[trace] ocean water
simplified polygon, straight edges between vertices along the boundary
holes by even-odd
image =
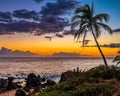
[[[96,66],[104,64],[102,59],[95,59],[91,58],[87,59],[68,59],[70,58],[62,59],[64,58],[58,59],[49,59],[33,58],[0,58],[0,75],[16,75],[16,73],[19,77],[19,74],[23,74],[24,77],[24,74],[34,73],[37,74],[44,75],[42,76],[49,75],[59,75],[63,72],[67,71],[68,70],[72,70],[77,68],[78,67],[82,70],[86,70]],[[116,64],[111,61],[114,59],[107,59],[108,64],[110,65],[114,65]]]

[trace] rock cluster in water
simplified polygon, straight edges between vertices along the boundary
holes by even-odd
[[[42,78],[41,79],[40,75],[35,75],[34,73],[30,73],[27,77],[24,82],[13,82],[15,78],[13,77],[8,77],[8,79],[0,79],[0,93],[3,93],[10,90],[17,89],[16,92],[15,96],[30,96],[35,93],[39,91],[41,91],[45,89],[46,88],[48,87],[46,86],[50,86],[55,84],[57,83],[53,81],[48,79]]]

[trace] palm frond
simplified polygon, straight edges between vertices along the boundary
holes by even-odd
[[[81,35],[82,36],[83,35],[85,31],[86,25],[85,26],[81,26],[79,30],[75,33],[74,38],[74,40],[75,38],[77,42],[78,41]]]
[[[81,13],[85,13],[87,10],[86,11],[85,7],[81,7],[83,8],[77,8],[74,13],[77,14]]]
[[[114,58],[113,62],[117,62],[116,65],[120,64],[120,55],[118,55]]]
[[[80,23],[80,19],[79,21],[72,22],[71,27],[71,29],[73,29],[77,27]]]
[[[103,22],[103,21],[108,22],[109,20],[109,15],[104,13],[102,14],[98,14],[92,18],[94,19],[92,20]]]
[[[100,31],[101,27],[100,26],[95,23],[94,22],[93,26],[96,38],[100,38],[99,37],[101,34],[101,29]]]
[[[87,4],[86,3],[85,8],[90,14],[91,10],[91,9],[89,5]]]
[[[120,60],[120,55],[118,55],[114,58],[113,62]]]
[[[102,23],[98,23],[97,21],[97,24],[103,28],[103,29],[107,31],[111,34],[113,33],[111,28],[107,25]]]
[[[85,30],[82,43],[83,48],[84,48],[85,42],[84,42],[87,35],[87,31]]]
[[[71,20],[71,22],[73,22],[77,20],[81,20],[79,19],[83,18],[83,16],[77,15],[75,15]]]
[[[117,62],[116,65],[120,64],[120,51],[118,51],[118,55],[114,58],[113,62]]]
[[[91,9],[89,5],[85,5],[86,12],[83,13],[84,16],[87,17],[88,20],[90,20],[92,16],[91,15]]]
[[[85,6],[81,8],[77,8],[75,11],[75,14],[80,14],[81,12],[82,16],[85,16],[86,17],[90,15],[90,9],[89,5],[86,4]]]
[[[74,36],[74,40],[78,42],[78,41],[80,37],[81,34],[81,37],[83,33],[84,32],[79,29],[75,34]]]
[[[120,60],[119,60],[116,65],[120,64]]]

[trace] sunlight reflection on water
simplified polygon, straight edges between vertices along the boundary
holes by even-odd
[[[32,58],[26,58],[22,59],[16,58],[18,59],[13,58],[9,59],[5,58],[7,59],[0,59],[0,74],[28,74],[32,72],[33,73],[44,75],[48,75],[59,74],[68,70],[72,70],[77,68],[78,67],[83,70],[86,70],[96,66],[99,65],[103,64],[103,63],[102,59],[48,59]],[[107,59],[109,65],[114,64],[112,61],[114,59]]]

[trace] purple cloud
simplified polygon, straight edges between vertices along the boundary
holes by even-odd
[[[120,28],[116,28],[118,29],[114,29],[113,32],[118,33],[120,32]]]
[[[40,12],[25,10],[27,9],[16,10],[10,13],[11,12],[0,12],[0,35],[7,34],[15,34],[13,33],[17,32],[34,33],[34,35],[38,35],[37,36],[48,33],[54,33],[58,32],[63,31],[65,27],[69,25],[69,19],[64,17],[65,15],[70,13],[72,9],[76,8],[76,7],[78,4],[79,3],[75,0],[58,0],[55,2],[47,3],[41,8]],[[58,36],[57,34],[57,37],[64,37],[62,36]],[[43,1],[41,0],[34,0],[37,1]],[[69,33],[67,33],[62,34],[65,35]]]
[[[62,38],[65,37],[61,34],[56,34],[56,37]]]
[[[113,48],[120,48],[120,43],[110,43],[112,44],[108,44],[100,45],[100,47]],[[91,45],[89,46],[90,45],[84,47],[98,47],[95,45]]]

